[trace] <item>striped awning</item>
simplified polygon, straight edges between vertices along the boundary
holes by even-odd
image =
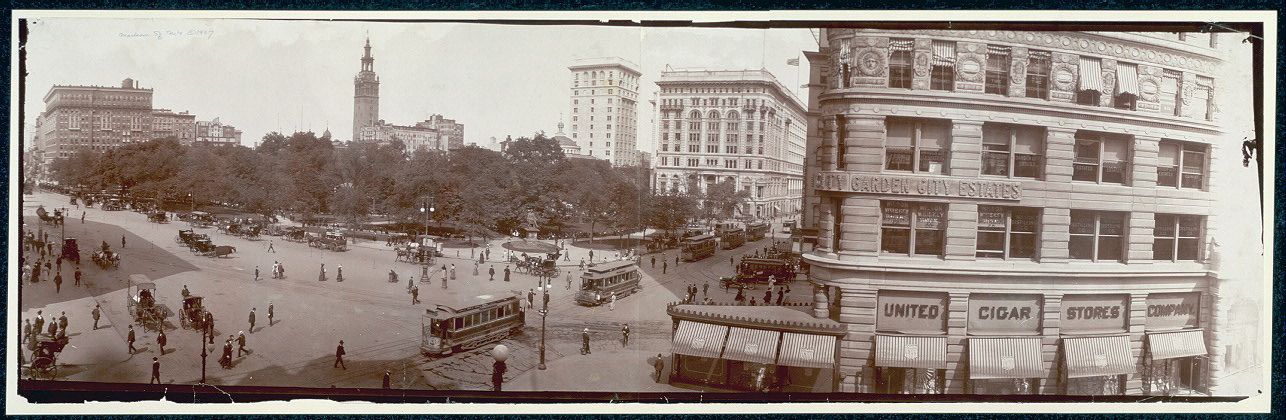
[[[890,53],[904,51],[908,52],[913,50],[914,43],[913,40],[902,40],[894,39],[890,40],[890,44],[889,49]]]
[[[787,332],[782,335],[782,342],[777,364],[783,366],[814,368],[834,368],[835,356],[834,350],[837,338],[831,336],[793,333]]]
[[[730,327],[727,343],[724,349],[722,359],[734,360],[765,364],[775,364],[778,343],[781,333],[774,331]]]
[[[1184,357],[1207,355],[1207,351],[1202,330],[1190,330],[1178,332],[1147,334],[1149,352],[1153,360],[1160,360]]]
[[[1066,368],[1068,378],[1076,378],[1125,374],[1133,373],[1136,369],[1135,362],[1130,349],[1129,336],[1115,336],[1076,338],[1063,338],[1063,343]]]
[[[723,348],[723,344],[729,327],[681,320],[672,340],[672,352],[678,354],[711,358],[719,358]]]
[[[969,366],[969,379],[1015,379],[1040,378],[1046,376],[1042,360],[1041,338],[970,338],[968,342]]]
[[[875,335],[875,365],[882,367],[896,367],[934,369],[946,369],[946,336],[914,336],[892,335]]]
[[[931,65],[953,67],[956,60],[956,43],[949,41],[932,41],[933,56]]]
[[[1081,58],[1079,62],[1079,90],[1101,92],[1103,91],[1101,69],[1101,64],[1099,60],[1095,59],[1091,59]]]
[[[1117,94],[1129,94],[1137,96],[1139,92],[1137,66],[1118,63],[1116,70]]]
[[[1011,54],[1011,47],[1005,46],[991,45],[987,45],[987,53],[990,55],[1002,55],[1007,56]]]

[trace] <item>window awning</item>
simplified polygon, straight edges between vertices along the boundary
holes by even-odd
[[[946,369],[946,336],[911,336],[889,335],[875,335],[875,365],[882,367],[897,367],[931,369]]]
[[[778,357],[777,365],[812,368],[834,368],[835,357],[834,350],[836,342],[836,338],[832,336],[784,332],[782,338],[781,351]]]
[[[1137,96],[1139,91],[1138,84],[1137,66],[1122,64],[1118,63],[1116,68],[1117,94],[1129,94]]]
[[[1095,59],[1091,59],[1081,58],[1079,62],[1079,90],[1101,92],[1103,91],[1101,69],[1101,64],[1099,60]]]
[[[954,67],[956,59],[956,42],[940,41],[933,41],[932,45],[933,51],[933,56],[931,65],[936,66],[941,66]]]
[[[1206,355],[1207,351],[1202,330],[1190,330],[1178,332],[1147,334],[1149,352],[1153,360],[1160,360],[1184,357]]]
[[[711,358],[719,358],[723,348],[723,343],[728,331],[728,327],[689,321],[681,321],[674,335],[672,343],[672,352],[678,354]]]
[[[890,41],[890,53],[898,52],[903,51],[908,51],[908,52],[913,50],[913,44],[914,44],[912,40],[899,40],[895,39]]]
[[[1132,355],[1128,336],[1109,336],[1105,337],[1064,338],[1063,341],[1067,378],[1076,378],[1125,374],[1133,373],[1136,368],[1134,359]]]
[[[970,338],[968,342],[969,366],[969,379],[1016,379],[1039,378],[1046,376],[1042,360],[1041,338]]]
[[[774,331],[751,329],[735,327],[730,327],[727,343],[724,349],[722,358],[726,359],[766,364],[772,364],[776,361],[777,345],[781,333]]]
[[[990,55],[1002,55],[1007,56],[1011,54],[1011,47],[1005,46],[991,45],[987,45],[987,53]]]

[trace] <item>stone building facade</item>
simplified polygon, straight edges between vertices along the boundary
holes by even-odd
[[[44,97],[45,111],[36,118],[34,141],[45,166],[56,159],[69,158],[78,150],[105,151],[127,144],[153,139],[153,90],[141,88],[134,80],[126,78],[119,87],[59,85],[54,85]]]
[[[657,142],[653,183],[656,190],[663,192],[688,192],[693,187],[702,192],[714,184],[727,180],[734,181],[737,189],[749,191],[752,197],[742,215],[765,218],[793,214],[799,211],[802,195],[805,136],[807,131],[804,105],[768,72],[763,70],[740,71],[664,71],[657,83],[659,87],[657,125],[654,129]]]
[[[189,145],[196,139],[196,116],[185,111],[181,112],[177,112],[167,109],[155,109],[152,113],[152,139],[173,138],[185,145]]]
[[[805,255],[814,285],[814,315],[839,321],[849,328],[839,350],[843,391],[899,393],[1054,394],[1147,394],[1218,393],[1228,340],[1220,336],[1230,300],[1220,290],[1238,279],[1222,278],[1209,264],[1215,256],[1212,189],[1220,189],[1220,168],[1236,150],[1215,120],[1216,71],[1222,65],[1217,36],[1204,34],[824,29],[819,53],[810,53],[818,93],[809,115],[821,122],[808,158],[809,189],[804,201],[818,231],[818,248]]]
[[[571,99],[571,139],[581,146],[583,155],[610,160],[614,166],[636,166],[640,164],[639,153],[637,149],[639,72],[636,64],[617,57],[578,59],[569,69],[571,73],[570,87]]]
[[[242,131],[230,125],[221,122],[218,117],[210,121],[197,121],[195,125],[196,127],[196,137],[192,144],[221,146],[234,146],[241,145]]]

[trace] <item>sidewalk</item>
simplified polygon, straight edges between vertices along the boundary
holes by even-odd
[[[691,389],[681,388],[665,384],[655,383],[653,367],[647,361],[657,353],[638,350],[613,350],[593,353],[589,355],[572,354],[548,363],[547,370],[532,369],[504,383],[504,391],[593,391],[626,390],[633,392],[698,392]],[[667,353],[666,369],[664,375],[668,375],[670,367]]]

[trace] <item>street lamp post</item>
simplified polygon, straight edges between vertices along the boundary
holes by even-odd
[[[492,355],[495,360],[493,367],[492,382],[494,391],[498,392],[502,391],[503,376],[507,368],[505,361],[510,353],[506,345],[498,344],[492,349]]]
[[[543,303],[542,308],[539,312],[541,316],[541,339],[539,356],[540,356],[538,367],[539,370],[546,370],[546,319],[549,312],[548,308],[550,284],[543,284],[545,281],[542,275],[542,280]]]
[[[200,342],[201,348],[202,368],[201,375],[202,373],[201,383],[206,383],[206,363],[208,354],[206,349],[205,342],[205,337],[203,333]]]

